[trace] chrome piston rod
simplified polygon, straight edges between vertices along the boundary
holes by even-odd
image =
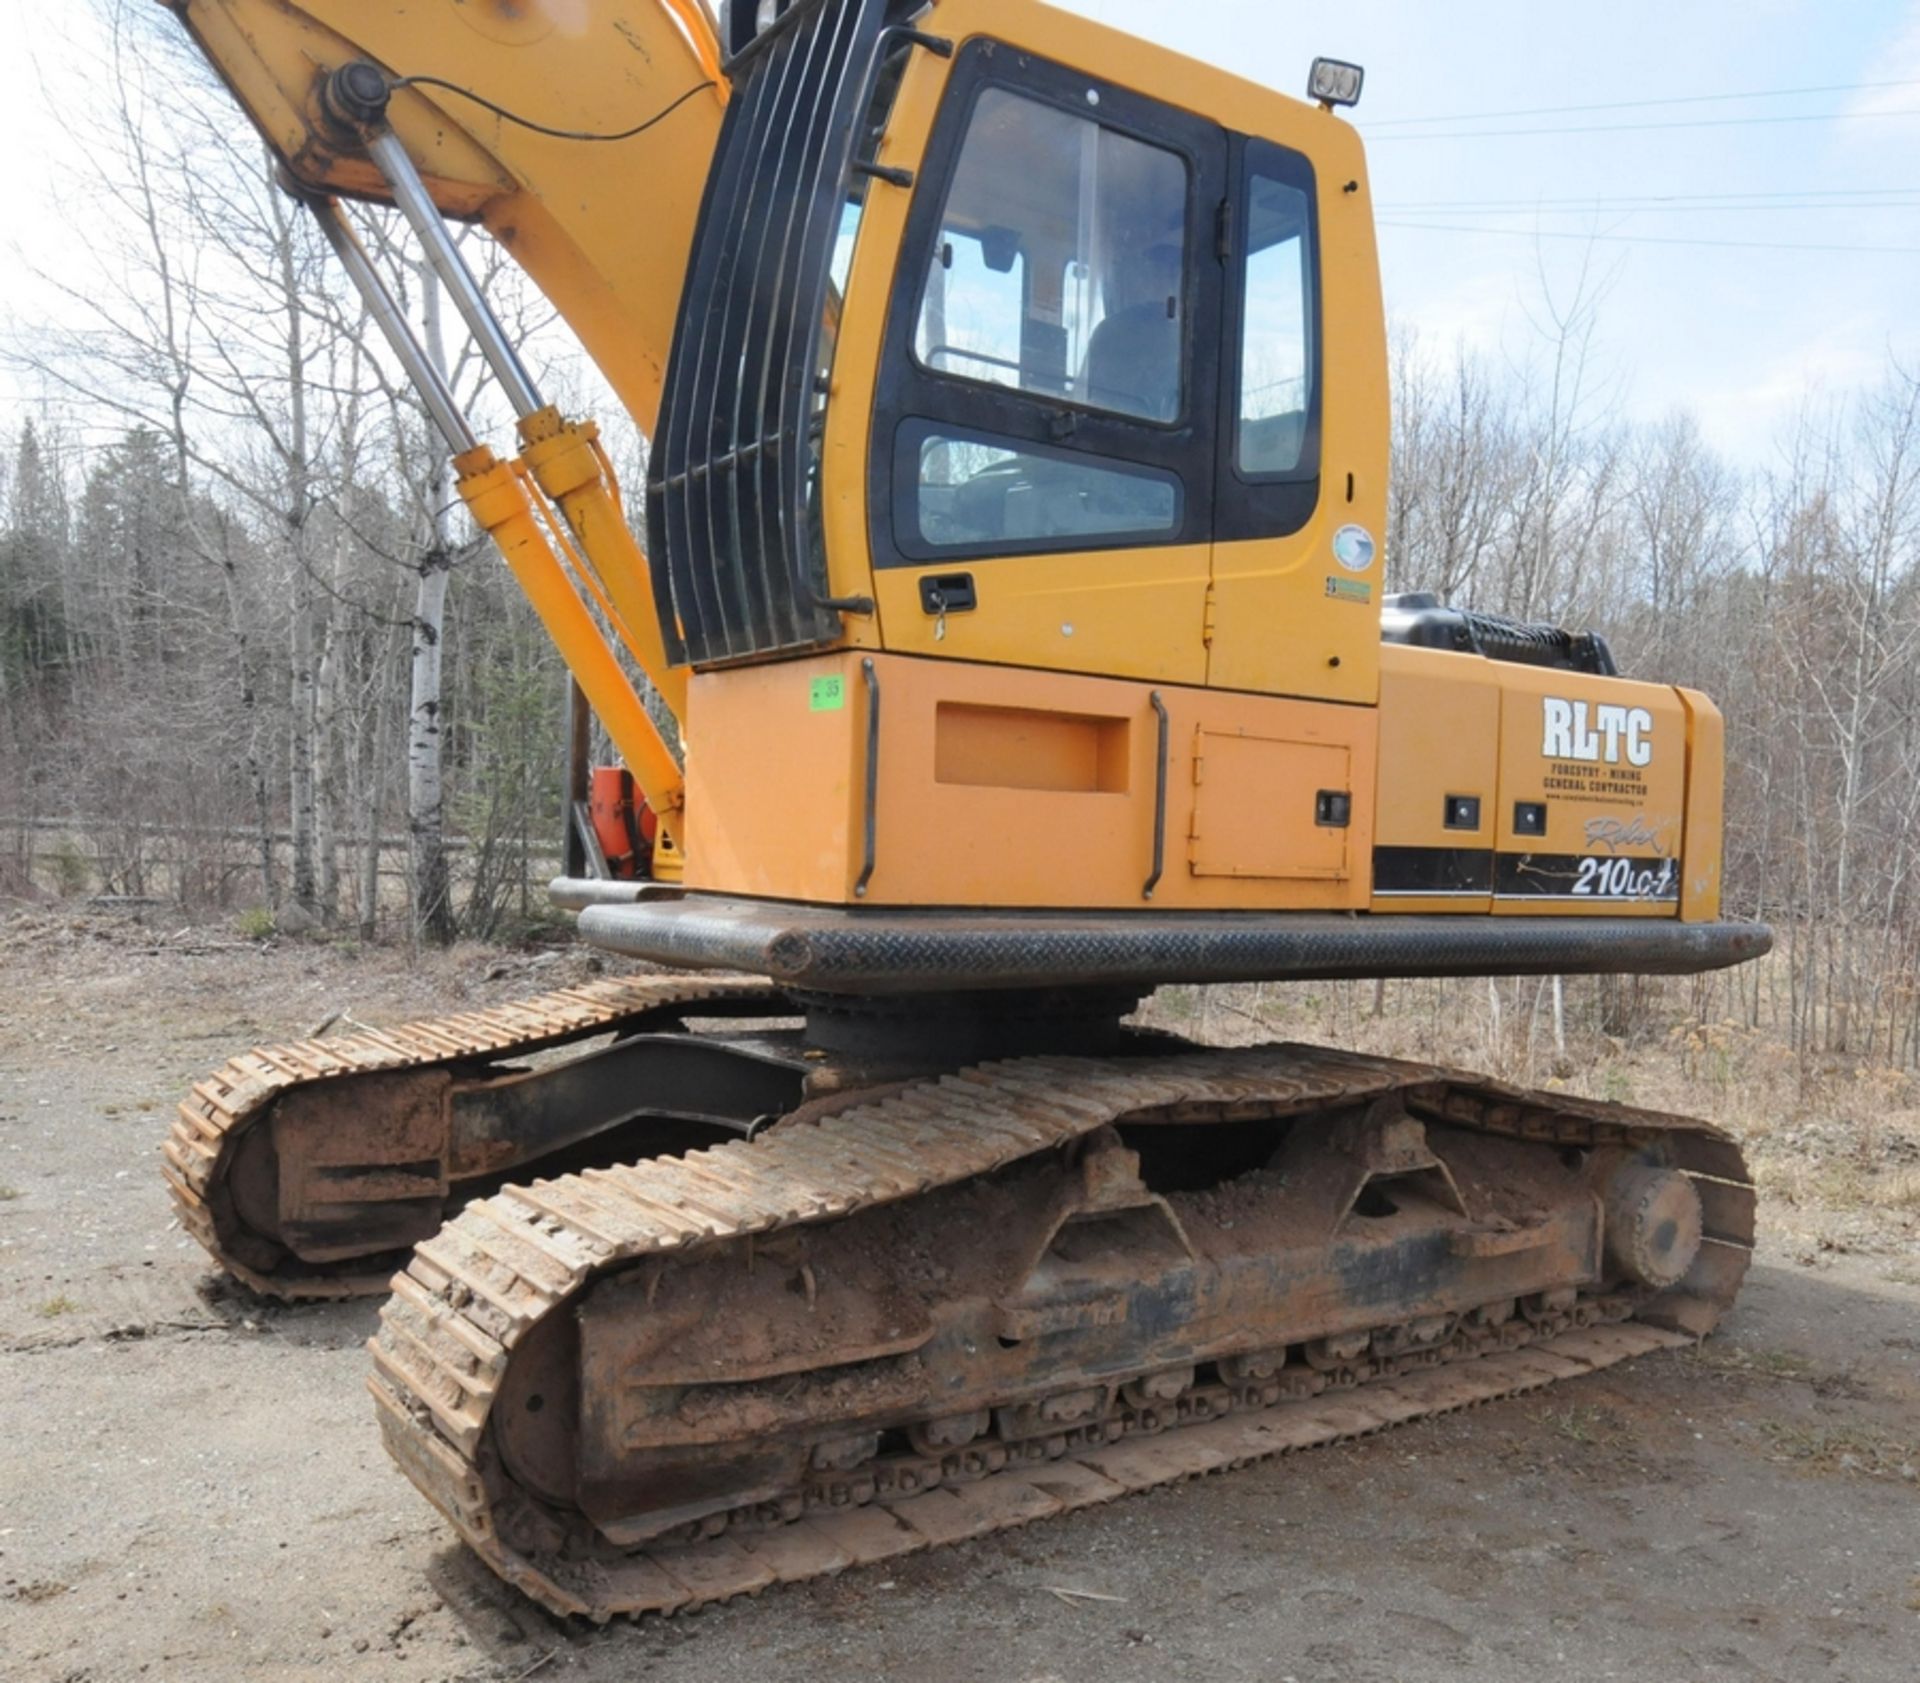
[[[405,147],[391,129],[383,127],[366,138],[367,153],[388,184],[396,204],[420,241],[426,259],[441,281],[519,418],[526,419],[547,407],[535,383],[467,265]]]
[[[379,273],[337,201],[308,198],[307,202],[327,239],[426,408],[452,456],[459,458],[477,447],[480,441],[448,384],[414,334],[399,305]]]

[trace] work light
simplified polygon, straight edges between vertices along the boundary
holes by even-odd
[[[1318,56],[1312,63],[1309,84],[1309,97],[1327,108],[1358,105],[1364,80],[1364,69],[1357,64]]]

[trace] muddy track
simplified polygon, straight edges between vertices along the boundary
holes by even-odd
[[[1539,1387],[1706,1334],[1734,1298],[1752,1246],[1753,1193],[1737,1148],[1719,1131],[1685,1118],[1513,1089],[1433,1067],[1291,1045],[1124,1061],[1038,1057],[965,1070],[813,1123],[697,1153],[508,1189],[469,1206],[417,1250],[382,1313],[371,1384],[387,1445],[402,1467],[497,1573],[557,1613],[596,1618],[676,1611],[1001,1529],[1175,1480]],[[1567,1147],[1657,1148],[1700,1192],[1707,1238],[1686,1277],[1666,1292],[1580,1301],[1506,1339],[1466,1340],[1342,1376],[1361,1390],[1305,1397],[1249,1385],[1168,1408],[1126,1410],[1096,1431],[1011,1445],[998,1466],[962,1468],[907,1497],[885,1475],[845,1482],[847,1496],[796,1491],[789,1523],[720,1526],[699,1541],[659,1541],[623,1554],[597,1547],[585,1522],[554,1548],[554,1518],[516,1486],[490,1441],[490,1417],[518,1348],[595,1281],[650,1256],[698,1252],[912,1198],[1071,1143],[1117,1121],[1234,1122],[1371,1100],[1394,1092],[1437,1123]]]
[[[200,1082],[180,1104],[173,1130],[163,1145],[163,1172],[181,1224],[225,1269],[257,1292],[292,1302],[375,1295],[388,1289],[392,1260],[376,1258],[332,1268],[308,1268],[248,1235],[222,1186],[241,1140],[270,1119],[274,1106],[298,1090],[366,1075],[445,1068],[465,1071],[601,1035],[642,1027],[678,1011],[773,1000],[777,991],[755,977],[632,977],[597,981],[494,1007],[360,1033],[256,1048],[237,1056]]]

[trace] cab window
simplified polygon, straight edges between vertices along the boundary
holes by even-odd
[[[1303,464],[1314,385],[1311,284],[1313,272],[1309,198],[1299,187],[1255,171],[1248,179],[1248,221],[1239,358],[1239,400],[1236,433],[1236,461],[1241,474],[1250,478],[1294,473]]]
[[[874,395],[869,524],[876,566],[1198,544],[1207,541],[1230,418],[1224,387],[1234,365],[1223,324],[1230,273],[1216,246],[1222,206],[1235,189],[1228,133],[1210,118],[979,37],[957,51],[942,110],[926,149],[903,236],[902,281],[887,317],[884,359]]]
[[[1035,445],[1015,445],[986,436],[916,427],[919,449],[917,511],[919,540],[924,546],[988,553],[1006,546],[1054,545],[1058,540],[1139,540],[1175,530],[1180,518],[1180,484],[1176,475]]]
[[[1189,167],[1179,154],[1103,125],[1094,118],[990,86],[978,98],[952,175],[913,339],[916,359],[929,371],[1153,423],[1177,423],[1185,406],[1182,361],[1187,305]]]

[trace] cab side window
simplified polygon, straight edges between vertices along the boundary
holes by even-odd
[[[1309,200],[1299,188],[1255,171],[1249,179],[1247,246],[1239,355],[1239,396],[1235,446],[1238,470],[1249,478],[1293,473],[1302,465],[1314,381]]]
[[[1322,337],[1317,185],[1307,156],[1260,138],[1237,135],[1227,243],[1232,256],[1222,353],[1226,363],[1213,532],[1216,543],[1286,537],[1307,525],[1319,505],[1323,415],[1326,375]]]

